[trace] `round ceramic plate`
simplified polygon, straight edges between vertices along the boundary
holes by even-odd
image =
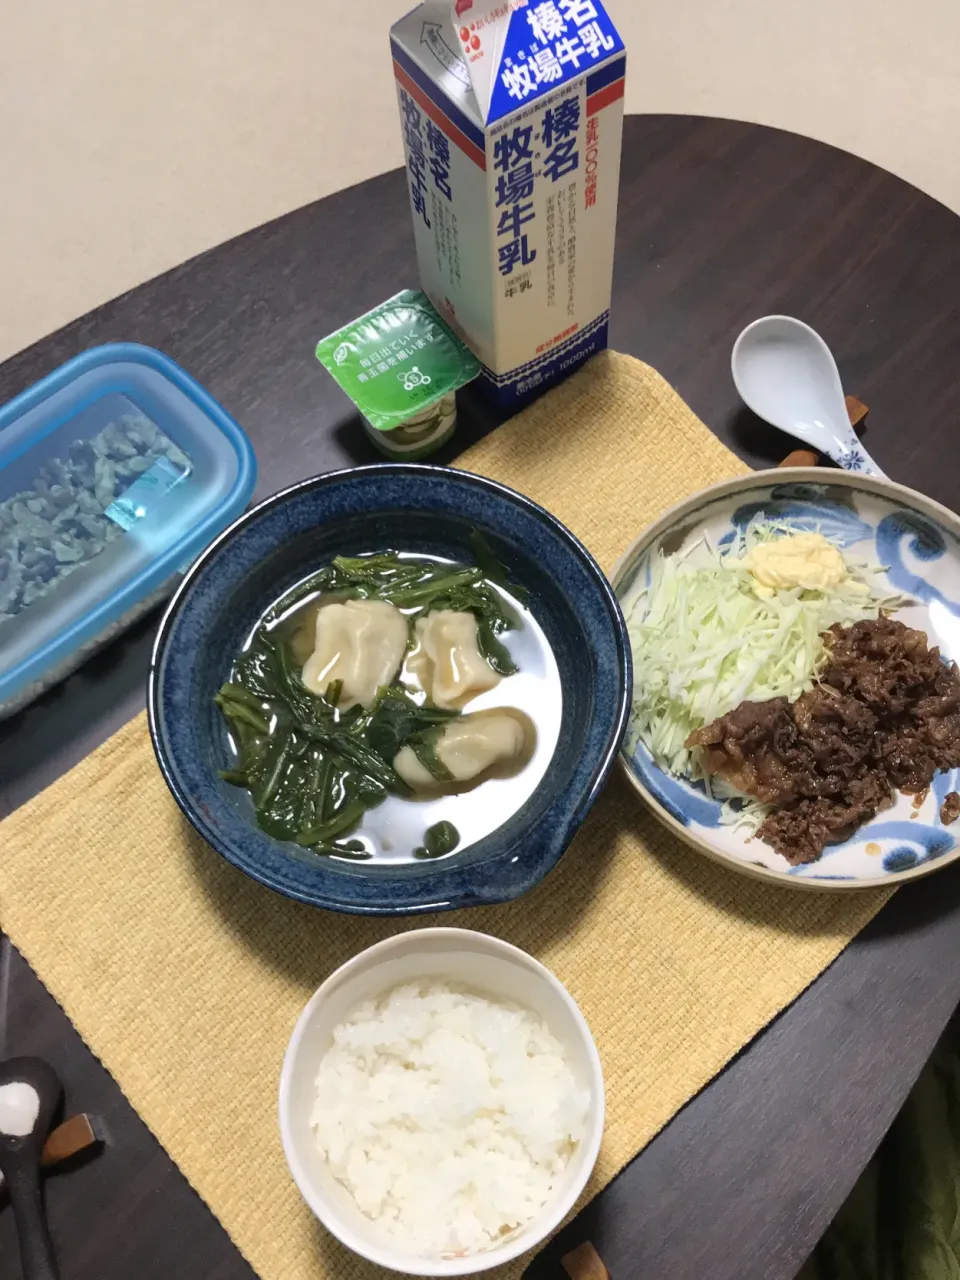
[[[925,633],[946,659],[960,662],[960,517],[908,488],[864,476],[812,468],[759,472],[706,490],[670,510],[636,540],[614,568],[613,585],[628,621],[648,580],[652,559],[686,548],[705,533],[714,544],[725,545],[758,513],[784,522],[796,531],[820,531],[854,559],[884,568],[881,584],[914,602],[894,616]],[[809,889],[849,889],[889,885],[933,871],[960,857],[960,822],[945,827],[938,814],[945,794],[960,789],[960,769],[939,774],[918,809],[915,797],[899,796],[896,803],[841,844],[829,845],[818,862],[796,867],[746,830],[721,823],[721,808],[702,787],[663,773],[640,742],[632,719],[621,752],[629,778],[660,819],[694,848],[746,874]],[[643,697],[642,684],[636,682],[634,701]]]

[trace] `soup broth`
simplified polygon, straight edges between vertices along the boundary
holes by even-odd
[[[455,849],[439,856],[453,856],[495,831],[528,801],[544,777],[558,741],[562,714],[562,692],[558,668],[547,639],[521,594],[500,575],[479,579],[481,595],[474,604],[478,650],[490,652],[490,665],[499,672],[494,686],[445,708],[435,708],[409,660],[417,650],[416,620],[461,601],[459,580],[480,572],[452,561],[399,553],[395,558],[403,575],[418,572],[453,586],[422,606],[416,583],[408,593],[389,583],[376,599],[392,598],[409,624],[409,646],[385,695],[382,688],[371,706],[329,710],[329,723],[351,728],[366,749],[382,740],[376,729],[362,730],[384,698],[397,698],[437,721],[408,740],[427,739],[417,755],[446,774],[444,731],[455,723],[482,728],[484,718],[510,716],[522,729],[523,750],[480,771],[476,779],[440,778],[414,790],[396,775],[394,744],[381,757],[386,789],[333,838],[319,841],[316,851],[327,856],[397,865],[436,855],[425,833],[455,829]],[[229,692],[249,683],[259,668],[250,658],[261,651],[283,655],[299,709],[324,708],[318,724],[328,724],[326,704],[304,686],[299,678],[319,643],[318,614],[329,605],[358,599],[338,582],[305,580],[282,595],[256,624],[218,700],[228,718],[234,763],[224,776],[251,791],[261,825],[272,834],[315,848],[311,838],[338,804],[348,807],[336,787],[349,790],[352,780],[349,769],[324,803],[305,807],[299,835],[273,817],[289,812],[282,792],[271,798],[269,813],[261,802],[271,779],[265,765],[245,774],[251,741],[257,751],[289,713],[267,698],[258,703],[269,731],[230,718],[237,708]],[[300,780],[299,794],[291,783],[290,813],[312,784],[322,789],[324,764],[308,768],[303,759],[324,754],[319,730],[309,729],[309,738],[295,727],[293,752],[302,754],[280,765]],[[487,616],[510,620],[503,631],[485,624]],[[344,563],[361,566],[379,559],[373,555]],[[254,677],[254,695],[262,689]]]

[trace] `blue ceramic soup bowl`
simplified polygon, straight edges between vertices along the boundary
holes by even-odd
[[[586,549],[561,523],[530,499],[487,479],[450,468],[396,463],[350,469],[307,480],[270,498],[241,517],[212,544],[189,571],[162,621],[153,653],[148,701],[151,736],[164,778],[189,821],[213,848],[256,881],[300,901],[344,912],[400,915],[509,901],[525,893],[555,866],[595,799],[617,755],[631,700],[630,654],[622,613],[610,586]],[[479,529],[514,582],[529,591],[531,614],[541,628],[556,661],[563,693],[558,743],[541,780],[522,806],[489,834],[440,860],[384,864],[340,861],[270,837],[256,825],[250,794],[221,780],[218,772],[231,763],[226,726],[213,698],[259,618],[280,595],[335,556],[391,549],[473,563],[469,536]]]

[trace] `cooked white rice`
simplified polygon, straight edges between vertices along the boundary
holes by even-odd
[[[361,1003],[333,1033],[334,1043],[321,1060],[311,1121],[319,1147],[337,1179],[348,1189],[362,1212],[381,1226],[398,1246],[423,1255],[461,1254],[485,1249],[533,1218],[551,1197],[558,1178],[583,1135],[590,1093],[579,1087],[556,1039],[531,1011],[432,979],[401,985],[382,998]]]

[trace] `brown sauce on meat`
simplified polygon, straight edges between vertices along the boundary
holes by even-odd
[[[893,803],[895,790],[922,797],[938,770],[960,767],[960,675],[955,664],[942,662],[938,648],[928,648],[927,636],[892,619],[884,618],[833,628],[824,635],[830,654],[818,685],[791,704],[786,698],[741,703],[735,710],[690,735],[688,746],[700,746],[703,771],[720,775],[739,790],[775,807],[756,833],[794,865],[818,860],[827,843],[847,838],[856,828]]]

